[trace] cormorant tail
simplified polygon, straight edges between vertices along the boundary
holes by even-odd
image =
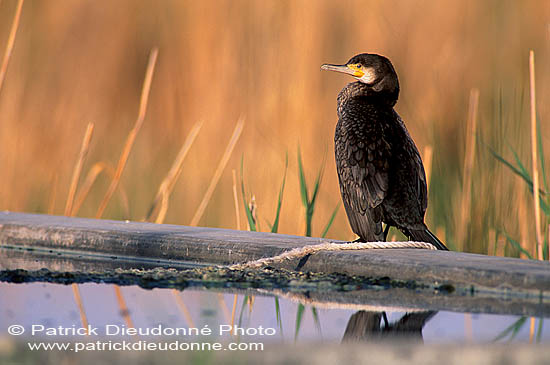
[[[448,248],[431,232],[427,229],[422,230],[409,230],[408,232],[411,239],[415,241],[424,242],[430,243],[437,247],[438,250],[444,250],[448,251]]]

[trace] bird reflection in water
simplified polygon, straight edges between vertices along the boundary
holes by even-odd
[[[427,311],[407,313],[396,322],[389,323],[386,312],[377,312],[361,310],[352,315],[349,320],[343,337],[342,342],[356,342],[388,340],[402,340],[419,342],[423,342],[422,331],[424,326],[438,311]]]

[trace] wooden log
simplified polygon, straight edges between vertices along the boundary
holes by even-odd
[[[90,257],[113,256],[134,260],[159,261],[165,266],[177,266],[189,262],[204,264],[232,264],[274,256],[293,248],[327,242],[322,239],[276,234],[229,230],[223,229],[102,220],[31,214],[4,212],[0,214],[0,247],[23,247],[62,252],[78,252]],[[303,271],[338,273],[370,277],[387,277],[434,286],[445,284],[460,290],[495,295],[522,296],[548,301],[550,296],[550,262],[493,257],[473,254],[415,249],[387,249],[381,250],[344,251],[321,252],[311,256],[303,267]],[[295,269],[297,262],[288,261],[275,265],[289,269]]]
[[[443,310],[459,312],[484,313],[530,316],[550,316],[550,300],[544,298],[519,296],[514,293],[485,292],[474,294],[458,290],[442,293],[429,287],[424,290],[395,287],[388,287],[383,290],[327,290],[325,286],[318,288],[311,288],[306,291],[300,286],[291,285],[283,290],[279,289],[251,288],[245,283],[234,283],[229,287],[217,286],[187,278],[186,284],[198,289],[204,288],[231,293],[268,296],[274,295],[306,304],[311,304],[317,308],[366,310],[371,311],[399,310],[408,311],[412,308],[418,310]],[[130,270],[135,268],[152,269],[161,266],[175,267],[175,261],[135,260],[119,256],[115,258],[107,255],[87,255],[77,251],[43,250],[20,248],[4,249],[0,248],[0,281],[5,271],[21,269],[28,270],[28,276],[23,279],[20,272],[14,281],[52,281],[44,276],[49,273],[41,269],[46,269],[53,273],[70,273],[70,276],[61,275],[62,280],[52,282],[65,283],[98,282],[137,285],[143,284],[138,278],[133,282],[121,281],[119,276],[128,272],[114,269]],[[177,283],[172,284],[162,279],[154,283],[147,281],[147,287],[183,288]],[[184,262],[176,268],[193,268],[197,265]],[[99,280],[95,274],[99,272],[111,273]],[[94,279],[87,275],[93,273]]]

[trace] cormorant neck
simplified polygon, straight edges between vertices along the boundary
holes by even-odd
[[[399,85],[384,85],[376,84],[372,86],[358,81],[356,82],[350,83],[342,89],[338,97],[338,103],[343,102],[349,98],[362,96],[367,97],[370,101],[392,107],[395,105],[398,99],[399,91]],[[378,86],[384,86],[381,88]],[[393,87],[386,87],[391,86]]]

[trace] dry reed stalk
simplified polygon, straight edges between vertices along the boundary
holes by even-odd
[[[534,51],[530,49],[529,58],[530,90],[530,99],[531,133],[533,176],[533,186],[534,208],[535,219],[536,239],[538,250],[538,259],[543,261],[543,252],[541,230],[540,203],[539,198],[539,176],[537,152],[537,133],[536,110],[535,79]]]
[[[158,54],[158,49],[154,48],[150,54],[141,94],[138,115],[135,125],[128,135],[124,148],[118,162],[114,177],[100,205],[96,214],[96,218],[101,218],[106,207],[118,185],[123,171],[137,135],[144,121],[147,108],[149,95],[154,71]],[[128,326],[128,327],[134,327],[126,305],[124,298],[118,285],[114,285],[114,289],[121,312]]]
[[[152,80],[158,54],[158,49],[154,48],[150,54],[141,94],[138,115],[135,125],[129,134],[118,162],[114,177],[96,213],[96,218],[101,218],[105,209],[116,189],[119,183],[123,171],[130,153],[134,144],[136,137],[142,126],[145,117]]]
[[[535,317],[530,317],[529,337],[529,343],[533,343],[535,332]]]
[[[84,308],[78,285],[73,283],[72,285],[73,293],[76,302],[78,307],[81,319],[82,327],[87,329],[86,330],[86,335],[88,335],[89,334],[87,330],[89,324]]]
[[[231,321],[231,316],[229,312],[229,310],[225,302],[224,297],[222,293],[218,293],[217,295],[218,297],[218,301],[224,315],[226,321],[229,322]]]
[[[1,92],[7,69],[12,52],[17,32],[19,25],[22,8],[24,0],[19,0],[17,6],[12,25],[8,39],[7,43],[6,48],[0,69],[0,90]]]
[[[497,241],[496,246],[496,256],[500,257],[504,257],[505,255],[505,250],[506,242],[503,238],[499,238]]]
[[[120,288],[118,285],[114,285],[114,288],[120,310],[121,315],[124,319],[128,328],[134,328],[134,325],[129,313],[125,300],[123,296]]]
[[[232,170],[233,190],[233,195],[235,208],[236,224],[236,229],[239,230],[241,229],[238,198],[237,187],[237,182],[236,173],[235,169]]]
[[[178,178],[181,173],[183,161],[200,130],[202,126],[202,122],[197,122],[188,136],[176,158],[169,172],[161,184],[156,197],[146,219],[146,221],[150,219],[157,205],[161,200],[161,207],[156,219],[155,222],[159,224],[164,222],[168,205],[169,197]],[[173,289],[173,294],[190,327],[195,327],[187,307],[177,291]],[[224,305],[223,308],[227,312],[226,317],[228,316],[228,310]]]
[[[191,221],[190,226],[196,226],[199,222],[208,204],[220,178],[223,171],[224,170],[243,129],[244,123],[244,119],[242,116],[238,121],[224,153],[220,161],[204,196],[194,216]]]
[[[433,154],[433,147],[430,145],[426,145],[423,150],[423,163],[425,170],[428,193],[429,195],[429,190],[431,178]]]
[[[464,240],[466,235],[466,231],[469,221],[468,212],[471,205],[471,183],[473,167],[474,163],[476,139],[475,137],[477,121],[477,115],[479,99],[479,90],[474,88],[470,91],[469,108],[466,139],[466,151],[463,170],[463,185],[459,227],[457,236],[459,252],[464,250]]]
[[[73,173],[70,186],[66,204],[64,214],[67,216],[71,216],[74,199],[83,164],[87,154],[94,127],[94,123],[89,123],[86,129],[77,161]],[[72,284],[73,294],[79,310],[81,319],[82,327],[87,328],[88,324],[87,317],[80,294],[78,285],[75,283]]]
[[[527,247],[529,242],[528,237],[528,223],[527,214],[528,208],[526,207],[526,203],[523,192],[524,187],[521,181],[516,180],[517,192],[517,199],[518,219],[520,227],[520,246],[528,251],[535,253],[534,257],[536,257],[536,250],[537,250],[536,243],[533,247],[533,250],[530,250],[530,247]],[[528,258],[525,254],[521,252],[520,254],[520,258]]]
[[[172,289],[173,296],[174,296],[179,307],[184,316],[184,317],[187,322],[189,328],[195,328],[195,325],[191,315],[185,303],[176,289]]]
[[[202,126],[202,122],[199,121],[194,125],[181,148],[171,168],[159,187],[157,194],[145,220],[150,221],[154,212],[159,204],[160,203],[160,209],[155,220],[155,223],[163,223],[167,212],[170,195],[172,192],[176,182],[181,174],[182,170],[183,162]]]
[[[251,297],[250,295],[248,299],[249,309],[249,313],[252,313],[254,303],[255,299],[255,296],[251,295]]]
[[[59,174],[55,173],[52,179],[52,186],[48,202],[48,209],[47,211],[50,215],[54,213],[55,208],[55,204],[57,196],[57,191],[58,175]]]
[[[233,190],[233,194],[235,209],[236,221],[236,225],[237,231],[241,229],[240,221],[239,208],[237,188],[237,181],[236,172],[234,168],[232,171]],[[238,294],[234,294],[232,309],[231,314],[231,318],[230,325],[233,330],[234,327]]]
[[[234,295],[232,311],[231,316],[231,320],[230,325],[233,330],[234,327],[236,311],[237,302],[238,296],[237,294]]]
[[[202,126],[202,122],[197,122],[193,127],[186,139],[167,175],[160,185],[159,190],[145,220],[150,220],[160,200],[161,206],[155,222],[159,224],[164,222],[168,206],[169,197],[177,180],[181,173],[183,162],[189,150]],[[177,303],[187,322],[189,327],[194,327],[194,323],[187,307],[177,290],[173,289],[172,291]]]
[[[77,162],[74,168],[66,204],[65,208],[64,215],[71,216],[74,199],[78,183],[81,173],[83,164],[88,152],[91,139],[94,127],[94,123],[89,123],[87,126],[82,143]]]
[[[76,215],[87,196],[92,186],[96,180],[99,174],[104,171],[113,179],[115,175],[115,171],[113,167],[104,162],[101,161],[94,164],[90,169],[77,195],[76,194],[75,202],[72,208],[70,215],[72,216]],[[126,192],[122,191],[124,194]]]
[[[120,193],[119,195],[123,210],[124,214],[124,216],[129,218],[130,217],[130,213],[129,202],[128,197],[124,190],[120,185],[119,188]]]

